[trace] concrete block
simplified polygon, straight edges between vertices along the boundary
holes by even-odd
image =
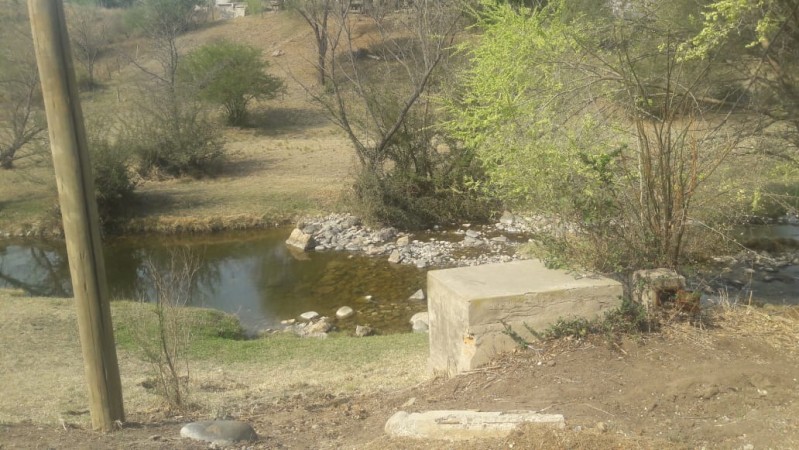
[[[632,281],[633,299],[641,304],[649,311],[661,306],[666,297],[673,296],[679,291],[686,288],[685,278],[672,269],[660,268],[659,269],[641,270],[634,272]]]
[[[557,414],[541,414],[530,411],[506,412],[489,412],[446,410],[415,413],[397,412],[388,420],[385,426],[386,433],[394,437],[407,437],[421,439],[434,439],[454,441],[478,438],[493,438],[506,436],[521,424],[532,423],[554,428],[563,429],[565,425],[564,416]]]
[[[444,373],[450,376],[476,368],[490,361],[497,353],[512,350],[516,344],[504,332],[504,322],[522,336],[532,339],[524,324],[541,332],[560,318],[581,318],[592,319],[621,304],[622,286],[619,282],[600,276],[590,275],[577,275],[566,271],[548,269],[538,259],[507,263],[439,270],[428,272],[428,297],[430,356],[430,368],[437,373]]]

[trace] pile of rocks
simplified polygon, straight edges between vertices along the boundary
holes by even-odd
[[[504,234],[516,235],[530,232],[538,228],[540,221],[505,213],[497,224],[479,228],[466,224],[451,232],[440,232],[425,241],[414,239],[410,234],[401,232],[391,227],[382,228],[374,230],[363,225],[359,219],[347,214],[333,214],[323,218],[303,220],[292,233],[286,243],[305,251],[321,251],[330,250],[360,252],[372,256],[387,256],[390,263],[415,265],[420,268],[434,266],[439,267],[462,266],[511,261],[518,258],[515,254],[515,248],[527,240],[525,236],[510,238]]]

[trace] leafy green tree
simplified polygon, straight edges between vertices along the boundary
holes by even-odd
[[[551,227],[539,236],[541,252],[553,262],[586,266],[606,270],[646,266],[676,266],[681,261],[690,217],[696,219],[694,206],[706,185],[713,194],[719,189],[710,183],[716,170],[746,134],[725,120],[730,107],[711,100],[716,72],[715,60],[687,61],[678,49],[690,33],[665,5],[641,3],[628,17],[597,20],[563,9],[564,2],[551,1],[545,8],[533,10],[485,1],[477,24],[483,32],[477,41],[467,41],[461,48],[470,55],[472,64],[461,80],[462,90],[447,107],[453,119],[448,127],[455,138],[476,152],[491,180],[483,188],[518,208],[531,210],[552,220]]]
[[[242,125],[246,121],[248,104],[254,99],[272,99],[285,88],[282,80],[264,72],[268,65],[262,58],[258,49],[245,45],[223,40],[202,47],[187,55],[181,67],[181,78],[194,85],[198,90],[200,97],[210,102],[217,103],[223,106],[229,125]]]

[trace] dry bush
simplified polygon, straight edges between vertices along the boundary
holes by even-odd
[[[146,259],[143,266],[143,275],[148,281],[149,292],[142,292],[140,297],[143,301],[152,298],[152,308],[142,308],[133,335],[136,343],[142,352],[145,360],[151,364],[154,373],[156,389],[171,409],[180,409],[186,406],[189,393],[190,370],[187,352],[192,339],[192,316],[186,308],[193,295],[200,266],[199,258],[188,249],[171,250],[166,261],[158,262],[151,258]]]

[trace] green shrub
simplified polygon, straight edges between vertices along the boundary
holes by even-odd
[[[282,80],[264,72],[268,65],[260,56],[260,50],[246,45],[223,40],[201,47],[187,55],[180,67],[181,80],[195,86],[201,99],[223,106],[227,121],[230,125],[243,125],[246,121],[248,104],[254,99],[272,99],[285,88]]]
[[[123,143],[138,159],[138,172],[145,177],[157,177],[163,175],[201,177],[218,173],[227,157],[219,128],[198,105],[191,103],[171,102],[167,100],[160,103],[155,98],[149,108],[144,108],[125,125]]]
[[[633,335],[644,332],[650,332],[656,330],[658,326],[656,318],[648,316],[643,306],[625,298],[619,307],[607,312],[601,317],[590,320],[583,318],[560,318],[541,333],[525,323],[524,327],[532,336],[539,340],[551,340],[565,338],[582,338],[594,334],[603,334],[613,342],[623,335]],[[530,343],[507,323],[502,322],[504,328],[503,334],[507,335],[522,348],[530,348]]]
[[[122,144],[112,143],[104,136],[93,135],[89,139],[89,144],[95,187],[95,191],[100,221],[105,226],[109,226],[121,218],[133,199],[136,183],[131,176],[130,165],[130,155]]]

